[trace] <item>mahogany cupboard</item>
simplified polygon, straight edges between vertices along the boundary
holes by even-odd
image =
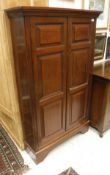
[[[80,132],[85,132],[88,128],[89,124],[88,115],[88,109],[90,93],[93,62],[94,52],[94,41],[95,35],[96,19],[100,13],[96,11],[90,11],[55,8],[20,7],[8,9],[6,11],[10,19],[13,47],[17,87],[18,87],[19,103],[21,112],[21,116],[24,133],[24,139],[26,147],[34,159],[38,162],[42,161],[48,152],[56,145],[73,135]]]

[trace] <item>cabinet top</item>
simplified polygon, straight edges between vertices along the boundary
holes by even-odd
[[[94,70],[93,75],[98,76],[96,77],[100,77],[107,80],[110,80],[110,59],[109,61],[105,61],[94,66]]]
[[[77,15],[81,17],[83,16],[81,15],[88,17],[96,18],[100,15],[101,11],[88,10],[76,9],[63,8],[47,7],[40,7],[32,6],[34,7],[30,6],[18,6],[20,7],[16,7],[5,9],[6,13],[7,11],[8,16],[12,17],[24,15],[24,16],[29,15],[38,15],[43,13],[45,16],[45,13],[48,14],[46,13],[50,14],[54,14],[58,16],[61,15],[65,16],[66,15],[73,15],[71,16]]]

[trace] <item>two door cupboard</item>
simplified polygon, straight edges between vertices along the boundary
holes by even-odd
[[[55,8],[19,7],[8,9],[6,11],[10,19],[12,38],[16,78],[21,116],[22,124],[24,132],[24,139],[27,150],[37,162],[42,161],[50,150],[55,146],[75,134],[81,132],[87,131],[89,126],[88,111],[89,104],[93,63],[94,53],[94,44],[96,24],[96,19],[101,12],[93,11],[79,10]]]

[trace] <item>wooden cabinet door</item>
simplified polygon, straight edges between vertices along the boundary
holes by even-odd
[[[31,18],[31,28],[32,48],[32,52],[34,72],[36,98],[37,123],[38,129],[39,146],[40,145],[41,146],[53,141],[55,139],[59,138],[65,131],[65,114],[66,92],[66,52],[67,24],[67,20],[66,18],[44,17],[38,17],[34,18]]]
[[[87,19],[80,18],[79,20],[78,18],[74,19],[70,18],[72,19],[69,19],[69,30],[68,28],[69,36],[69,48],[68,67],[68,71],[67,90],[67,129],[73,128],[78,126],[86,117],[87,114],[86,113],[88,91],[89,79],[89,75],[91,71],[91,64],[92,66],[91,57],[91,46],[92,42],[91,37],[91,20],[86,18]]]

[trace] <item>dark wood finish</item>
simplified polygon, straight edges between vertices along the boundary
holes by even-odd
[[[54,147],[68,138],[80,132],[85,133],[89,127],[88,112],[89,96],[90,98],[89,90],[91,86],[91,79],[93,63],[93,56],[95,33],[96,19],[100,13],[95,11],[76,10],[56,8],[47,8],[25,7],[19,7],[6,10],[7,13],[10,19],[13,44],[14,58],[17,85],[18,89],[19,101],[21,113],[21,117],[24,131],[24,138],[26,147],[29,153],[31,152],[32,157],[38,162],[42,161],[49,151]]]
[[[35,89],[36,93],[37,99],[36,103],[38,103],[37,107],[38,113],[37,111],[38,123],[39,145],[49,144],[48,143],[48,141],[52,141],[56,138],[61,137],[62,134],[65,133],[65,120],[66,98],[66,46],[67,40],[66,36],[67,32],[67,19],[63,18],[49,17],[42,17],[44,18],[37,17],[33,17],[30,22],[31,23],[31,27],[32,49],[32,53],[34,68]]]
[[[68,90],[67,105],[68,106],[67,110],[68,114],[67,117],[67,129],[75,127],[77,123],[78,123],[86,117],[87,117],[87,98],[88,86],[89,82],[88,82],[91,68],[90,70],[91,63],[90,65],[91,55],[91,46],[90,48],[91,42],[92,31],[91,28],[91,19],[83,18],[82,22],[81,23],[80,18],[74,19],[75,18],[70,18],[69,21],[69,54],[70,52],[68,59],[68,73],[67,86]]]
[[[99,64],[94,67],[93,81],[92,96],[91,106],[90,113],[91,119],[90,117],[91,123],[91,125],[96,128],[99,132],[101,137],[102,137],[104,132],[108,129],[110,128],[110,61],[106,62],[104,62]]]

